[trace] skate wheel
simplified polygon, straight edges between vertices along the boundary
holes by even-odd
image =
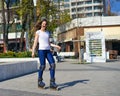
[[[58,86],[57,88],[52,88],[50,87],[51,90],[59,91],[59,90]]]
[[[57,86],[56,90],[59,91],[59,88]]]
[[[42,89],[46,89],[45,85],[44,87],[38,86],[38,88]]]

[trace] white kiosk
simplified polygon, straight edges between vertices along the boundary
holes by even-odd
[[[90,63],[95,62],[106,62],[106,55],[105,44],[105,40],[103,32],[86,32],[85,37],[86,35],[86,61],[88,62],[92,62]]]

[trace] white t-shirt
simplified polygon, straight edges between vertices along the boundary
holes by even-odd
[[[39,41],[39,50],[49,50],[50,49],[49,38],[50,35],[48,31],[42,32],[41,30],[37,30],[39,31],[35,31],[37,32],[35,33],[39,35],[38,43]]]

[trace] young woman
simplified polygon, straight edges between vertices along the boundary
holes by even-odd
[[[48,60],[50,67],[50,88],[57,88],[57,86],[55,82],[55,62],[52,54],[50,50],[50,46],[55,47],[59,50],[61,49],[61,47],[57,45],[51,44],[49,40],[50,34],[49,35],[49,31],[46,30],[47,26],[47,20],[45,19],[43,20],[36,25],[36,31],[37,29],[35,36],[34,43],[32,49],[32,57],[36,56],[35,55],[35,50],[38,43],[39,43],[38,54],[40,62],[40,65],[38,73],[38,87],[42,87],[43,88],[45,87],[45,83],[43,81],[43,77],[42,79],[43,75],[43,72],[45,68],[46,64],[46,59]]]

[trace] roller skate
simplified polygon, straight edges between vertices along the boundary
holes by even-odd
[[[50,82],[50,89],[57,90],[58,90],[58,87],[56,83],[55,84],[55,79],[51,79]]]
[[[45,83],[41,80],[43,79],[38,79],[38,88],[46,89],[45,88]]]

